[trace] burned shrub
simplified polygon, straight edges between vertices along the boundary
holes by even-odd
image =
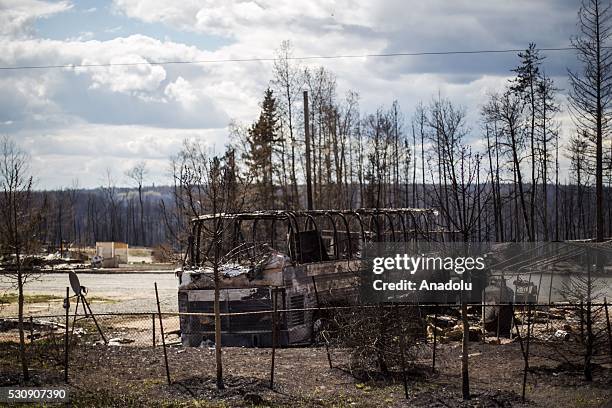
[[[583,370],[585,381],[593,381],[593,370],[597,365],[606,361],[612,352],[610,345],[609,323],[606,309],[608,304],[604,305],[601,301],[605,292],[605,284],[599,279],[592,276],[591,271],[592,267],[599,268],[598,275],[603,275],[602,257],[600,253],[587,249],[582,256],[582,263],[586,265],[587,273],[570,274],[559,291],[562,297],[572,306],[567,306],[562,309],[565,318],[563,327],[555,332],[551,346],[550,358],[561,363],[566,363]]]
[[[154,262],[159,263],[168,263],[180,261],[180,256],[178,256],[171,246],[167,244],[161,244],[154,247],[151,253],[151,257]]]
[[[375,305],[377,306],[357,307],[337,310],[334,314],[330,325],[336,329],[330,333],[330,340],[334,345],[347,349],[350,356],[348,370],[356,377],[362,379],[370,379],[380,377],[387,378],[401,372],[402,368],[402,353],[406,367],[416,360],[420,340],[425,339],[425,322],[418,307],[401,305]]]

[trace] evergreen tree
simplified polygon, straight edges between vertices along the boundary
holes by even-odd
[[[275,194],[273,180],[274,172],[273,157],[274,145],[279,142],[277,135],[278,130],[277,103],[272,90],[268,88],[265,92],[260,115],[258,120],[249,128],[247,138],[247,147],[246,151],[243,155],[250,177],[254,180],[256,193],[255,202],[259,204],[261,208],[274,208],[274,196]]]

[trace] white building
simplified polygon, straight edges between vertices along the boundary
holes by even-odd
[[[102,267],[118,267],[119,264],[128,264],[128,244],[121,242],[96,242],[96,255],[103,258]]]

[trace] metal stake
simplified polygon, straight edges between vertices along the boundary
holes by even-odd
[[[70,288],[66,287],[65,310],[65,340],[64,344],[65,348],[64,369],[64,380],[67,384],[69,380],[68,376],[69,358],[69,319],[70,297],[70,291],[69,293]]]
[[[311,277],[315,294],[315,296],[317,303],[318,314],[320,318],[321,316],[321,310],[319,296],[315,278],[315,276]],[[324,334],[325,345],[326,351],[329,367],[330,369],[333,368],[330,352],[329,347],[329,342],[326,336]]]
[[[432,373],[435,372],[436,356],[437,336],[437,310],[438,308],[436,306],[434,313],[433,343],[432,360]]]
[[[610,350],[609,351],[611,359],[612,357],[612,333],[610,319],[608,309],[607,299],[605,297],[604,300],[604,306],[606,319],[608,340]]]
[[[160,325],[160,331],[162,342],[164,354],[164,360],[165,364],[166,374],[168,385],[171,385],[171,381],[169,368],[165,341],[162,316],[158,292],[157,284],[158,283],[154,282],[157,305],[158,313]]]
[[[272,333],[272,354],[271,363],[270,384],[270,388],[273,389],[274,385],[275,356],[275,353],[277,345],[277,323],[276,319],[277,311],[277,291],[274,287],[272,290],[273,305],[272,320],[272,325],[271,329]]]

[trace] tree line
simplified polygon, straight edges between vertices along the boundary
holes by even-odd
[[[227,160],[236,181],[237,196],[245,197],[243,210],[307,208],[310,194],[313,208],[326,209],[369,207],[433,207],[440,211],[439,226],[465,240],[526,241],[587,239],[602,240],[612,234],[612,208],[608,204],[612,191],[612,144],[608,130],[609,102],[611,93],[610,48],[606,47],[610,34],[610,8],[600,1],[588,0],[579,8],[579,34],[572,39],[580,65],[580,72],[569,71],[568,106],[561,105],[560,89],[546,72],[546,58],[532,42],[518,55],[516,67],[509,67],[512,76],[503,88],[490,90],[478,108],[480,121],[471,128],[466,121],[466,108],[438,94],[428,102],[418,104],[411,113],[405,115],[396,100],[372,112],[360,112],[359,94],[353,90],[339,96],[335,75],[325,68],[302,67],[292,59],[291,43],[283,42],[278,50],[269,87],[263,95],[259,117],[250,125],[231,123],[231,140],[220,160]],[[179,183],[190,183],[181,174],[190,163],[197,165],[195,150],[205,160],[205,149],[195,143],[183,149],[175,163],[174,179]],[[570,135],[562,139],[559,115],[569,111],[573,120]],[[210,205],[199,199],[198,205],[186,208],[189,215],[210,212]],[[565,158],[570,164],[568,169],[560,169]]]

